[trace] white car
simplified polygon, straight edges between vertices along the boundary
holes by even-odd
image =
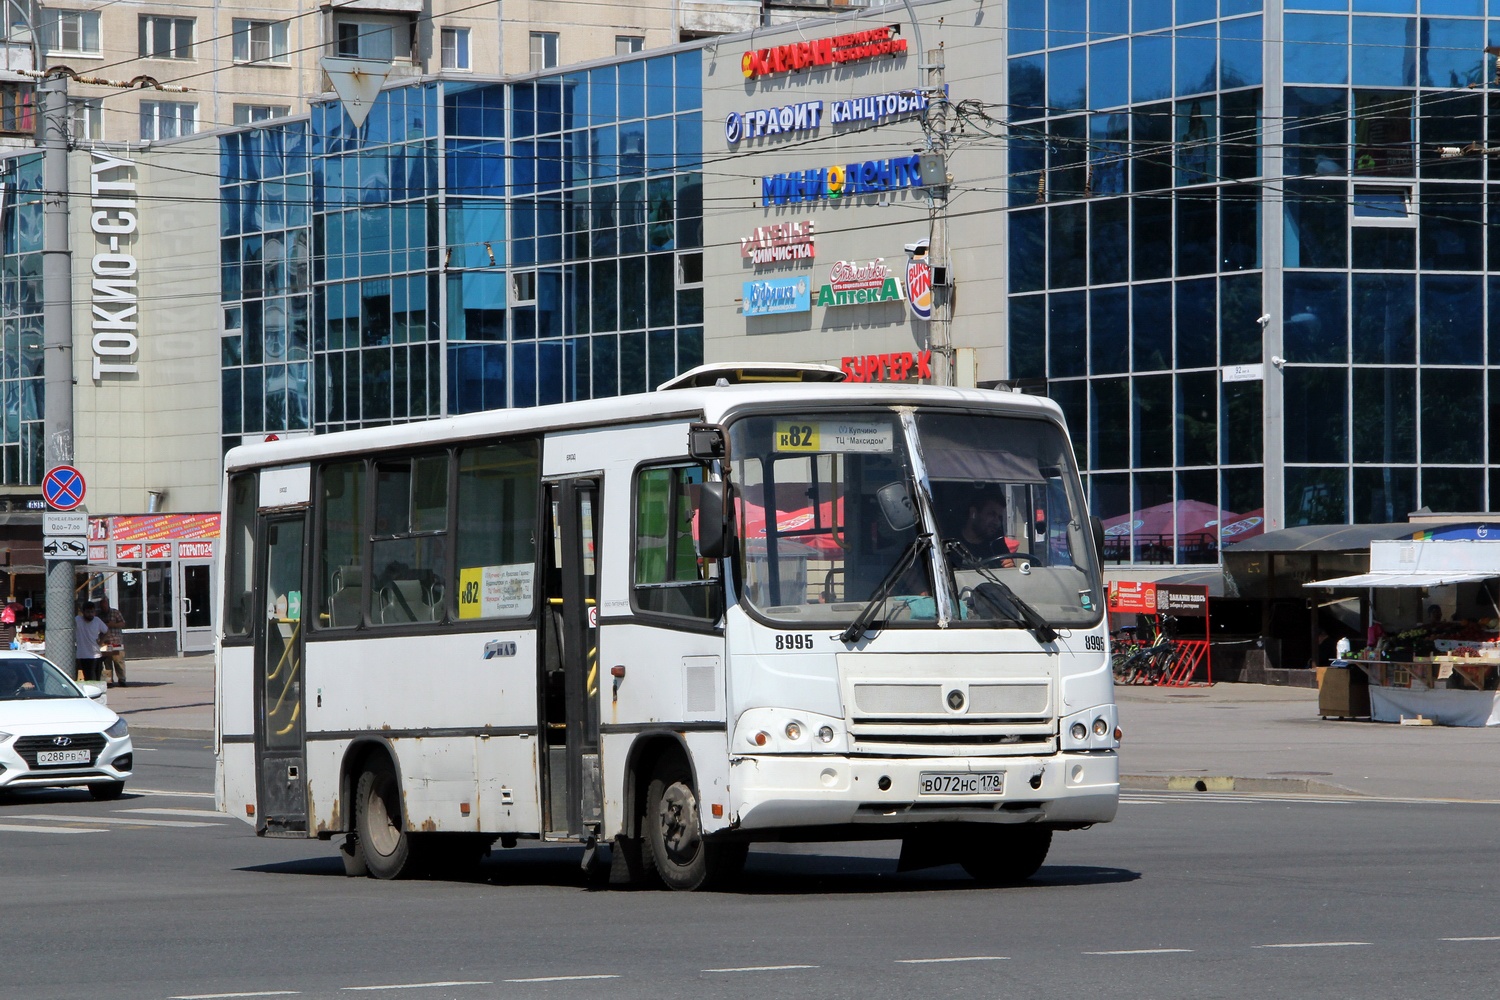
[[[118,799],[132,774],[133,747],[126,722],[103,704],[104,687],[94,684],[77,685],[51,662],[35,654],[19,651],[0,652],[0,791],[34,787],[86,786],[95,800]]]

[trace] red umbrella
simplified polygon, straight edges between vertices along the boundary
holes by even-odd
[[[1137,537],[1152,536],[1164,539],[1172,537],[1202,541],[1215,537],[1222,525],[1239,521],[1241,516],[1207,503],[1194,500],[1183,500],[1156,505],[1104,521],[1106,536],[1128,536],[1133,532]]]
[[[789,512],[777,512],[776,528],[778,537],[830,553],[842,552],[842,547],[834,533],[841,535],[843,530],[843,502],[841,498],[818,504],[816,510],[812,506]],[[742,523],[742,538],[747,541],[764,541],[767,533],[766,509],[750,502],[741,502]]]
[[[1265,529],[1264,509],[1260,508],[1250,512],[1232,521],[1226,520],[1220,530],[1221,539],[1223,543],[1239,542],[1263,533]]]

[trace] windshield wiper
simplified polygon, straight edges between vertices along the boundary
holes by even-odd
[[[1040,643],[1054,642],[1059,634],[1041,614],[986,568],[977,570],[986,580],[973,589],[975,605],[983,603],[987,608],[1031,631]]]
[[[867,631],[876,611],[883,603],[896,583],[931,544],[931,535],[919,534],[909,544],[901,556],[885,575],[875,589],[870,600],[846,629],[836,637],[847,643],[857,642]]]

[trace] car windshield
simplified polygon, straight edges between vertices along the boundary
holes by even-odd
[[[83,692],[56,667],[48,661],[37,659],[0,658],[0,701],[30,699],[84,698]]]
[[[1054,626],[1084,626],[1099,620],[1102,602],[1087,519],[1066,437],[1055,423],[1037,419],[918,409],[914,419],[920,461],[914,461],[900,413],[891,411],[749,416],[730,426],[730,479],[734,487],[739,585],[747,606],[774,622],[848,627],[860,618],[883,627],[935,628],[939,616],[933,566],[943,567],[945,588],[954,599],[953,625],[996,628],[1029,628],[1040,618]],[[914,546],[923,531],[915,469],[927,472],[934,546]]]

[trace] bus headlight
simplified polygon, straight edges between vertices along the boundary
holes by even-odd
[[[1100,717],[1095,719],[1092,726],[1093,732],[1096,737],[1104,737],[1109,731],[1109,726],[1107,722],[1104,718]]]
[[[1074,740],[1081,741],[1087,738],[1088,734],[1088,728],[1081,722],[1075,722],[1072,726],[1070,732]]]
[[[819,728],[816,735],[819,741],[825,744],[831,743],[835,737],[835,733],[832,727],[826,725]]]
[[[784,731],[787,739],[794,742],[800,740],[802,733],[802,727],[797,721],[788,722]]]

